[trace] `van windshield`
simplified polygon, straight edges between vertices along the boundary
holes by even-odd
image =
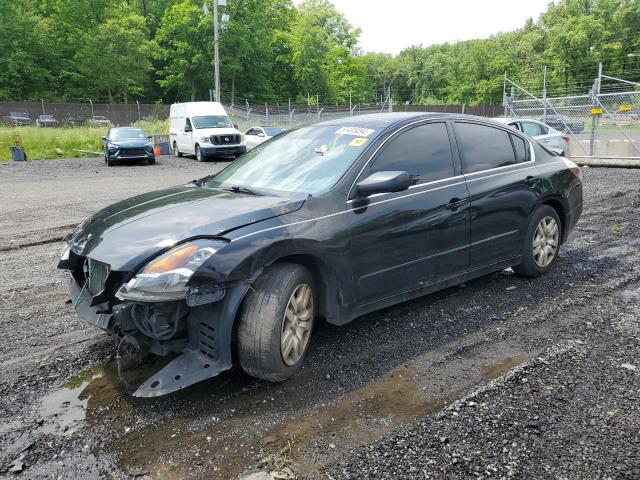
[[[358,127],[314,126],[283,133],[260,145],[244,155],[206,182],[205,186],[211,188],[222,188],[243,187],[260,191],[287,192],[297,192],[311,194],[323,193],[332,187],[353,164],[358,157],[377,135],[375,131]]]
[[[216,115],[214,116],[204,116],[192,117],[192,121],[194,128],[198,129],[213,128],[233,128],[231,121],[228,116],[222,115]]]

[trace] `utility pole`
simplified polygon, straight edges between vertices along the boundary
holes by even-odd
[[[603,65],[601,60],[599,63],[598,77],[594,82],[592,93],[593,108],[598,108],[598,104],[600,91],[601,87],[602,73]],[[593,157],[595,153],[595,140],[598,117],[598,115],[594,115],[592,111],[592,121],[590,139],[590,156]]]
[[[214,33],[214,77],[215,99],[216,102],[220,102],[220,88],[219,65],[219,37],[218,14],[218,0],[212,0],[213,4],[213,11]]]
[[[547,68],[545,64],[544,68],[543,83],[543,123],[547,123],[547,90],[546,86],[547,76]]]
[[[349,103],[350,117],[352,114],[352,92],[350,88],[349,93]]]

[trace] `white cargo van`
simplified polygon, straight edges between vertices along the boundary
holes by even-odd
[[[213,157],[222,156],[235,158],[247,152],[244,137],[234,126],[222,105],[217,102],[191,102],[173,104],[170,108],[170,143],[174,156],[195,155],[199,162]]]

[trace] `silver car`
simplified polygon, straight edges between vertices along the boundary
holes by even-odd
[[[562,155],[568,154],[570,137],[538,120],[530,119],[508,118],[496,118],[495,120],[505,123],[514,128],[522,132],[526,135],[536,140],[548,149]]]
[[[284,132],[285,130],[279,127],[260,126],[256,126],[249,129],[244,133],[247,151],[248,151],[254,148],[258,145],[273,137],[278,135]]]

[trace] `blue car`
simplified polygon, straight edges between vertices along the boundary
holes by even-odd
[[[123,127],[109,129],[108,135],[101,138],[105,141],[104,152],[105,163],[110,167],[120,162],[137,161],[145,161],[149,164],[155,164],[155,156],[152,143],[142,130],[138,128]]]

